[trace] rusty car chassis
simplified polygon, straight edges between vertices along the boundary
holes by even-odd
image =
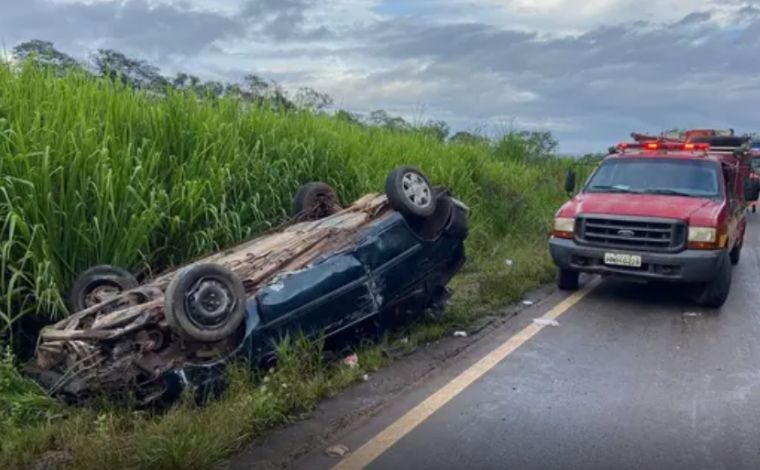
[[[83,401],[96,396],[118,397],[134,396],[143,404],[174,395],[185,389],[202,390],[219,383],[228,362],[242,357],[255,367],[273,358],[277,342],[287,335],[304,334],[309,338],[328,337],[385,313],[424,309],[445,296],[447,283],[464,263],[469,209],[445,189],[431,186],[424,174],[412,167],[399,167],[388,176],[385,194],[367,194],[344,209],[337,205],[337,194],[324,183],[309,183],[295,196],[296,221],[283,229],[259,237],[140,284],[126,271],[108,266],[97,266],[81,275],[72,294],[75,314],[41,330],[35,357],[27,366],[27,371],[51,393],[68,401]]]

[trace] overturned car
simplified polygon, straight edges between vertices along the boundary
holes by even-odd
[[[227,362],[242,357],[255,367],[273,358],[278,340],[288,335],[304,333],[309,338],[328,337],[383,314],[410,310],[417,311],[440,301],[447,293],[446,284],[465,262],[464,241],[468,234],[468,207],[443,188],[431,186],[426,176],[416,168],[405,166],[392,171],[386,181],[385,194],[369,194],[341,209],[335,191],[324,183],[307,183],[295,196],[293,224],[139,284],[129,272],[112,266],[97,266],[82,273],[70,291],[73,315],[41,331],[35,356],[26,370],[56,396],[73,402],[97,395],[120,396],[131,394],[144,403],[174,395],[184,389],[202,390],[218,382]]]

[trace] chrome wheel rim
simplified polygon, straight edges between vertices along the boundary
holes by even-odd
[[[402,178],[402,189],[405,196],[410,203],[419,208],[426,208],[430,206],[432,202],[432,198],[430,186],[428,184],[421,175],[414,172],[406,172]]]

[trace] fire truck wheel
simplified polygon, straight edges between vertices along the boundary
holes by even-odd
[[[571,291],[579,289],[579,272],[567,269],[559,269],[557,277],[557,286],[560,290]]]
[[[743,245],[743,243],[739,243],[731,250],[730,255],[730,260],[732,265],[736,265],[738,264],[740,260],[741,252]]]
[[[710,308],[719,308],[724,304],[730,292],[732,277],[732,265],[728,255],[727,255],[718,271],[715,278],[711,281],[702,285],[702,291],[697,297],[697,303],[702,306]]]

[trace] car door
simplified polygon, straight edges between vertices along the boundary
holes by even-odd
[[[277,280],[261,290],[257,295],[257,300],[264,327],[275,340],[287,334],[295,334],[302,332],[311,337],[319,335],[323,333],[327,335],[359,321],[376,313],[375,303],[368,287],[369,276],[363,264],[350,253],[332,255],[303,270],[285,274]]]
[[[407,225],[401,214],[393,213],[374,229],[355,250],[357,258],[370,270],[372,278],[372,285],[381,304],[394,301],[398,296],[406,295],[418,286],[419,282],[432,268],[430,256],[424,256],[423,244]]]

